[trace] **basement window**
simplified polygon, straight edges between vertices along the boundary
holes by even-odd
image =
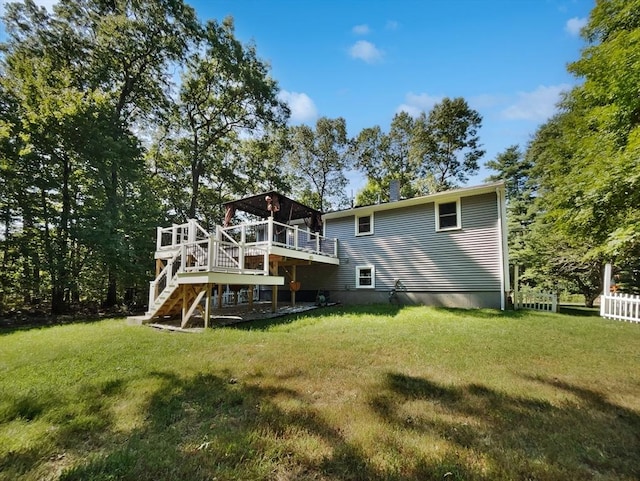
[[[439,231],[461,229],[460,202],[459,198],[456,201],[441,203],[436,203],[435,216],[436,214],[436,230]]]
[[[365,266],[356,266],[356,288],[369,289],[375,288],[375,267],[369,265]]]

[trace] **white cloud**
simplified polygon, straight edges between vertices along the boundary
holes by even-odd
[[[364,24],[360,24],[362,25],[357,25],[352,28],[352,32],[355,34],[360,35],[366,35],[370,33],[371,31],[368,25]]]
[[[317,109],[312,99],[304,93],[292,92],[282,90],[278,95],[279,99],[287,104],[291,111],[291,115],[290,120],[294,123],[301,123],[315,120],[318,114]]]
[[[383,56],[383,52],[380,50],[373,44],[367,41],[361,40],[355,43],[349,50],[351,57],[365,61],[367,63],[375,63],[381,60]]]
[[[502,111],[501,116],[508,120],[518,120],[541,121],[546,120],[556,113],[556,105],[560,99],[562,92],[569,90],[571,86],[567,84],[559,84],[561,85],[549,86],[542,85],[531,92],[517,92],[518,100],[512,105]]]
[[[396,110],[396,113],[403,111],[406,112],[413,117],[418,117],[423,112],[427,112],[432,109],[434,105],[441,101],[443,97],[439,96],[433,96],[426,93],[416,94],[411,92],[405,95],[405,103],[401,104]]]
[[[566,22],[565,29],[566,32],[573,36],[578,36],[581,30],[587,23],[587,18],[573,17]]]

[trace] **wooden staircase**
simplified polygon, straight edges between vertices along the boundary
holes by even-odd
[[[185,327],[189,320],[198,310],[206,316],[210,309],[211,291],[213,285],[231,284],[230,277],[239,283],[256,285],[263,284],[274,285],[274,280],[269,271],[269,256],[267,248],[246,247],[243,242],[218,233],[215,237],[209,234],[193,220],[186,224],[174,226],[168,229],[158,229],[158,235],[156,255],[157,267],[157,276],[150,284],[148,311],[145,314],[148,322],[154,319],[182,318],[181,327]]]

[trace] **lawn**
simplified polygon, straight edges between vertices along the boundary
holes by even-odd
[[[353,308],[329,308],[282,320],[208,330],[201,334],[168,333],[115,320],[24,330],[0,331],[0,480],[431,480],[640,480],[640,325],[606,320],[577,311],[573,315],[409,307],[372,306]]]

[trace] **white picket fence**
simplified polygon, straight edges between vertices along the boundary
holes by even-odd
[[[513,304],[515,310],[526,309],[550,312],[558,312],[558,297],[556,293],[550,292],[546,292],[526,286],[520,287],[519,272],[519,267],[516,263],[514,266],[514,281]]]
[[[558,296],[554,293],[550,293],[533,290],[524,290],[515,293],[514,306],[515,310],[524,309],[536,310],[550,312],[557,312],[558,308]]]
[[[640,296],[620,293],[612,292],[612,265],[607,263],[604,270],[603,293],[600,298],[600,316],[606,318],[640,323]]]
[[[640,296],[636,296],[628,294],[617,293],[601,294],[600,303],[600,315],[605,318],[627,321],[640,323]]]

